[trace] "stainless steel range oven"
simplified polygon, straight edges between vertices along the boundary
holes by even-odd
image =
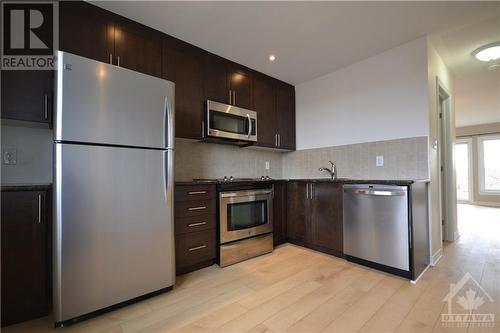
[[[220,246],[220,266],[225,266],[262,254],[273,251],[273,189],[271,184],[264,188],[236,189],[222,189],[219,193],[219,214],[220,230],[219,234]]]

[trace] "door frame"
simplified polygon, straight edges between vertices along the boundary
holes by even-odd
[[[452,109],[451,105],[452,99],[451,95],[443,83],[436,76],[437,111],[437,120],[438,174],[439,200],[439,212],[441,228],[441,239],[449,241],[453,241],[458,238],[458,234],[456,220],[456,205],[456,180],[454,160],[454,143],[455,139],[452,133]]]
[[[465,137],[461,138],[457,138],[455,145],[464,144],[466,144],[468,148],[467,154],[468,156],[468,188],[469,186],[468,195],[468,200],[459,200],[457,195],[457,202],[460,203],[471,204],[474,200],[473,192],[474,187],[473,178],[473,151],[472,153],[473,145],[472,138],[470,137]]]

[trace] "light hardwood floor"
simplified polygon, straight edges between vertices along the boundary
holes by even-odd
[[[459,228],[461,236],[456,242],[445,245],[443,258],[436,266],[429,269],[415,286],[400,278],[352,264],[340,259],[299,247],[287,244],[275,249],[274,253],[221,269],[214,266],[179,277],[174,291],[57,331],[62,332],[120,333],[143,332],[355,332],[500,332],[500,209],[459,205]],[[495,327],[443,327],[440,315],[448,310],[443,299],[449,291],[450,283],[456,283],[466,272],[470,273],[494,300],[481,306],[480,313],[495,313]],[[1,332],[10,333],[52,332],[51,317],[37,320],[5,328]]]

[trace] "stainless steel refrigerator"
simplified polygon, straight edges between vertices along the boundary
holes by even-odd
[[[57,105],[55,117],[54,165],[54,321],[59,325],[76,318],[129,300],[173,286],[175,279],[173,216],[174,154],[174,84],[165,80],[67,53],[59,51],[57,77]]]

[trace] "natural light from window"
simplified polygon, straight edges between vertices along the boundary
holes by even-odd
[[[455,155],[456,175],[457,195],[457,199],[461,201],[469,201],[469,145],[466,143],[459,143],[455,145]]]
[[[482,181],[481,187],[482,191],[487,193],[489,192],[500,193],[500,136],[492,138],[481,138],[480,141],[481,157],[480,162],[482,165],[481,183]]]

